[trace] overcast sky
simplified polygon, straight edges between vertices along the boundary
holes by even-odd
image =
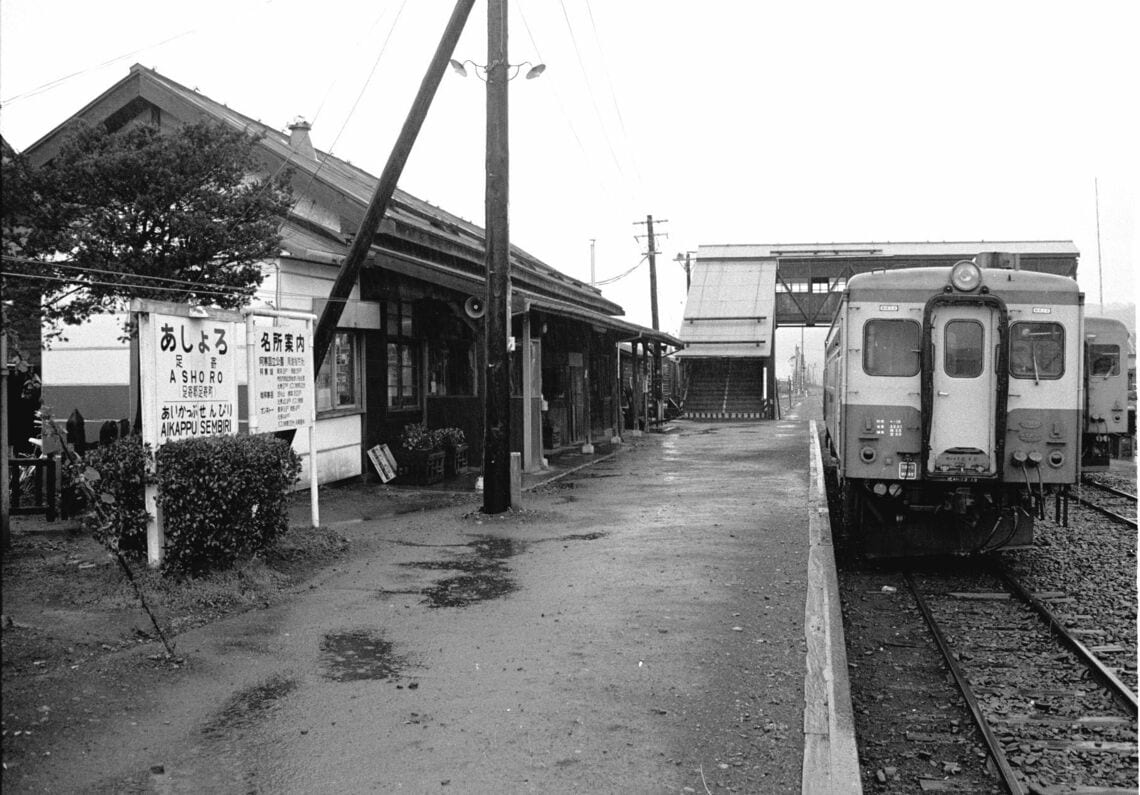
[[[1079,279],[1089,306],[1134,300],[1140,127],[1137,113],[1140,13],[1136,2],[761,2],[757,0],[510,0],[510,60],[547,64],[541,78],[511,83],[511,241],[570,275],[590,281],[590,239],[596,240],[596,278],[611,279],[641,261],[646,215],[669,237],[658,241],[661,328],[676,333],[684,305],[684,273],[673,257],[704,244],[972,240],[1073,240],[1081,252]],[[453,6],[450,0],[210,0],[176,4],[143,0],[0,0],[0,132],[17,149],[28,147],[140,63],[283,131],[297,115],[311,121],[314,144],[379,175]],[[448,71],[400,183],[402,189],[483,225],[485,85]],[[645,264],[603,290],[633,321],[650,325],[648,268]],[[486,60],[486,2],[479,0],[455,55],[482,65]],[[1099,186],[1100,248],[1099,258],[1094,178]]]

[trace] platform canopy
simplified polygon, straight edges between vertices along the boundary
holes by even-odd
[[[691,269],[691,282],[679,335],[686,348],[673,355],[684,358],[753,358],[770,356],[772,348],[776,274],[776,261],[734,260],[703,256],[703,252]]]

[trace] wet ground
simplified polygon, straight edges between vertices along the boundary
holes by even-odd
[[[322,488],[322,516],[351,538],[353,555],[281,604],[185,633],[176,642],[187,663],[178,670],[142,667],[124,690],[122,709],[95,726],[79,727],[45,759],[4,778],[9,791],[302,792],[799,792],[802,755],[807,465],[807,424],[794,417],[770,423],[677,423],[667,432],[630,439],[615,455],[525,493],[521,510],[487,517],[470,496],[442,494],[379,504]]]

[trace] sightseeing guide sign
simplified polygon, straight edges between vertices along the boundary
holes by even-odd
[[[249,353],[251,410],[257,432],[268,432],[305,427],[313,422],[315,385],[312,343],[312,324],[300,319],[279,318],[274,326],[253,326],[247,333],[247,343],[253,347]]]

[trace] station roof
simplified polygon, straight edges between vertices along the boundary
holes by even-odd
[[[699,246],[698,257],[724,260],[743,259],[814,258],[913,257],[944,256],[972,257],[981,252],[996,251],[1023,254],[1040,254],[1078,256],[1080,252],[1072,241],[1055,240],[1051,241],[955,241],[816,243],[770,244],[716,244]]]
[[[294,187],[303,186],[295,195],[310,194],[336,210],[330,217],[314,219],[295,209],[288,219],[286,242],[295,245],[294,255],[317,253],[320,261],[328,260],[327,254],[342,259],[375,189],[379,178],[329,153],[311,148],[301,152],[291,144],[290,134],[258,121],[148,68],[135,63],[125,77],[25,150],[24,154],[37,164],[54,158],[74,119],[106,124],[112,130],[138,117],[184,122],[202,118],[212,118],[231,128],[259,134],[261,146],[271,157],[295,170]],[[387,256],[401,251],[400,260],[418,259],[421,276],[433,281],[448,282],[449,271],[457,271],[483,283],[485,241],[484,228],[397,188],[373,242],[373,261],[383,266]],[[600,289],[565,274],[513,244],[510,249],[512,279],[536,293],[584,306],[602,314],[623,315],[622,307],[602,296]],[[441,279],[431,278],[437,266]],[[288,230],[289,225],[303,228]]]
[[[682,357],[766,357],[770,355],[774,326],[776,263],[771,261],[728,262],[713,258],[698,258],[691,270],[691,283],[686,303],[680,335],[687,348],[677,354]]]

